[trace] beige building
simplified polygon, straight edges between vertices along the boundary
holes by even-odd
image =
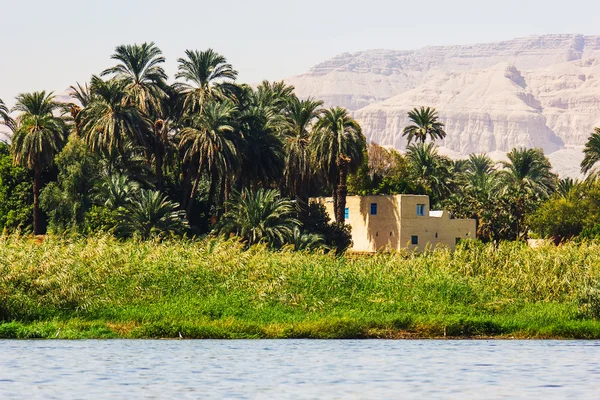
[[[457,242],[462,239],[476,237],[476,221],[472,219],[452,219],[447,211],[431,211],[429,207],[429,197],[425,195],[375,195],[373,196],[348,196],[345,212],[346,223],[352,226],[353,251],[372,252],[383,250],[398,249],[405,248],[422,250],[427,247],[444,246],[454,249]],[[334,215],[333,198],[314,198],[310,200],[323,204],[332,219]]]

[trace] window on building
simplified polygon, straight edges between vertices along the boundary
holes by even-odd
[[[416,210],[417,216],[425,216],[425,204],[417,204],[417,206]]]
[[[373,215],[377,215],[377,203],[371,203],[370,208],[370,214]]]
[[[349,208],[345,208],[344,211],[344,215],[345,219],[348,219],[349,217]]]
[[[414,235],[412,236],[411,237],[411,244],[414,245],[418,245],[418,236]]]

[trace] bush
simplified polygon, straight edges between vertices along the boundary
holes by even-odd
[[[352,238],[350,225],[333,222],[329,223],[330,219],[324,205],[317,203],[311,203],[308,207],[308,211],[304,224],[305,230],[309,233],[317,234],[323,236],[325,245],[335,250],[336,254],[342,253],[352,246]]]

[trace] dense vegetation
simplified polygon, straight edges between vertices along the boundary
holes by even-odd
[[[239,242],[219,239],[148,241],[131,240],[119,241],[111,236],[69,239],[49,236],[44,239],[11,236],[0,239],[0,322],[0,337],[39,337],[80,338],[84,337],[179,338],[311,338],[422,337],[467,336],[600,338],[600,246],[596,243],[569,243],[559,247],[549,244],[533,250],[521,242],[503,242],[498,246],[472,241],[463,242],[455,252],[440,250],[423,254],[380,254],[372,256],[338,256],[311,251],[292,252],[292,247],[277,252],[259,244],[246,251]]]
[[[116,65],[71,88],[72,101],[60,104],[51,92],[21,93],[10,111],[0,99],[0,120],[12,131],[11,144],[0,144],[0,337],[374,337],[499,335],[503,336],[600,338],[600,246],[593,240],[600,236],[600,181],[594,167],[600,159],[600,128],[595,129],[587,143],[582,168],[586,180],[557,179],[541,149],[512,149],[503,163],[475,153],[465,160],[453,160],[440,154],[435,142],[447,136],[434,108],[419,107],[407,114],[411,123],[401,133],[409,143],[405,154],[366,141],[359,125],[344,108],[326,108],[316,99],[299,99],[285,82],[263,82],[255,88],[236,83],[237,71],[214,50],[184,52],[173,84],[169,84],[160,50],[152,43],[117,47],[112,57]],[[454,253],[441,249],[420,255],[410,253],[380,254],[369,257],[342,254],[351,244],[350,228],[343,219],[348,194],[399,194],[403,193],[429,194],[433,208],[447,208],[454,217],[476,218],[478,241],[465,241]],[[308,203],[309,197],[325,195],[334,197],[333,223],[322,206]],[[531,236],[549,238],[563,246],[526,247],[521,241]]]
[[[325,108],[319,100],[297,98],[292,87],[282,82],[263,82],[255,88],[236,83],[237,71],[218,52],[189,50],[179,60],[174,83],[169,83],[160,49],[152,43],[118,46],[112,56],[115,65],[90,78],[89,83],[71,86],[72,101],[60,104],[50,92],[21,93],[10,111],[0,99],[0,120],[12,130],[11,146],[0,144],[0,226],[4,232],[75,233],[87,235],[102,231],[121,237],[137,236],[144,239],[174,235],[202,235],[210,232],[239,235],[249,245],[264,241],[275,247],[296,242],[301,236],[341,251],[349,244],[349,229],[343,222],[347,194],[429,194],[433,207],[445,207],[456,217],[477,218],[479,239],[484,241],[521,240],[532,234],[562,240],[582,234],[591,237],[598,233],[595,194],[598,188],[593,167],[600,158],[600,129],[596,129],[586,146],[582,172],[590,174],[584,183],[557,179],[541,149],[512,149],[506,162],[496,163],[484,155],[471,155],[468,159],[454,161],[440,154],[434,142],[447,136],[434,108],[417,107],[408,114],[411,124],[402,131],[409,144],[405,155],[366,141],[357,122],[342,108]],[[335,224],[323,224],[323,210],[307,207],[309,196],[333,195]],[[569,209],[567,222],[553,217]]]

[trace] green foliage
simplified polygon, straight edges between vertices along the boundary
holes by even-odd
[[[557,243],[581,234],[582,238],[590,238],[595,237],[594,228],[600,220],[600,185],[595,183],[573,185],[566,194],[558,193],[548,200],[540,205],[531,216],[529,221],[532,230],[541,236],[553,238]]]
[[[600,277],[600,246],[597,242],[575,243],[532,249],[520,243],[502,243],[497,247],[467,240],[454,252],[442,250],[420,254],[349,255],[341,257],[315,252],[272,251],[261,245],[247,250],[237,241],[208,238],[200,240],[118,241],[109,236],[82,238],[48,237],[43,241],[9,235],[0,239],[0,316],[0,337],[54,337],[61,327],[60,338],[105,337],[179,337],[179,331],[186,338],[327,338],[424,337],[463,336],[493,335],[538,338],[556,337],[598,339],[600,335],[600,322],[597,317],[597,295],[589,288],[597,288]]]
[[[307,233],[302,231],[299,226],[294,226],[292,234],[288,243],[292,245],[295,251],[300,251],[305,250],[310,251],[318,249],[323,247],[324,243],[324,237],[321,235],[313,233]]]
[[[600,128],[595,128],[593,133],[589,137],[584,149],[584,158],[581,163],[581,172],[585,174],[592,170],[593,168],[600,159]]]
[[[20,113],[17,118],[11,146],[14,156],[15,162],[31,170],[37,169],[41,170],[51,165],[56,154],[60,151],[68,136],[68,127],[64,119],[54,116],[55,112],[61,108],[60,104],[56,102],[53,93],[40,92],[19,94],[14,110]]]
[[[437,147],[432,143],[425,144],[422,142],[415,145],[410,145],[407,149],[406,157],[409,164],[409,174],[417,194],[426,194],[430,196],[432,207],[436,207],[441,201],[449,195],[450,191],[450,184],[452,177],[452,163],[450,159],[444,156],[439,155]]]
[[[14,165],[12,156],[10,153],[9,147],[5,142],[0,142],[0,230],[11,232],[17,231],[30,232],[32,228],[33,194],[31,188],[33,184],[32,176],[27,170],[20,166]]]
[[[409,174],[409,165],[407,159],[394,149],[388,149],[371,142],[364,151],[364,161],[354,174],[348,178],[348,190],[350,194],[364,195],[379,194],[400,194],[412,192],[411,180]]]
[[[100,159],[97,154],[91,152],[79,137],[72,135],[63,150],[56,156],[55,161],[58,171],[57,181],[49,183],[42,191],[40,197],[40,205],[48,216],[48,227],[55,232],[60,232],[70,229],[81,232],[83,229],[85,213],[89,210],[93,203],[94,192],[100,180],[101,168]]]
[[[159,192],[150,190],[140,189],[134,195],[124,206],[117,209],[118,220],[115,228],[118,236],[125,237],[136,236],[143,240],[160,237],[164,237],[173,234],[182,234],[188,227],[187,221],[184,219],[185,213],[179,210],[179,204],[171,201]]]
[[[308,206],[308,211],[303,222],[305,230],[309,233],[316,234],[323,237],[324,242],[328,248],[334,249],[336,254],[343,254],[352,244],[351,226],[330,221],[330,217],[327,212],[324,205],[319,203],[310,203]]]
[[[9,111],[4,102],[0,98],[0,124],[3,124],[9,127],[10,129],[14,129],[14,121],[10,116]]]
[[[408,113],[408,117],[412,124],[404,128],[402,135],[407,137],[407,146],[409,146],[413,140],[417,141],[419,143],[424,144],[428,137],[433,141],[437,139],[443,139],[446,135],[443,123],[439,122],[437,112],[434,108],[426,107],[415,108]]]
[[[259,189],[255,191],[244,190],[240,193],[234,193],[233,199],[226,204],[226,211],[216,229],[221,235],[236,235],[248,246],[260,243],[266,243],[277,248],[288,242],[293,236],[294,228],[300,224],[299,220],[295,218],[296,208],[290,200],[281,198],[277,190],[269,190]]]

